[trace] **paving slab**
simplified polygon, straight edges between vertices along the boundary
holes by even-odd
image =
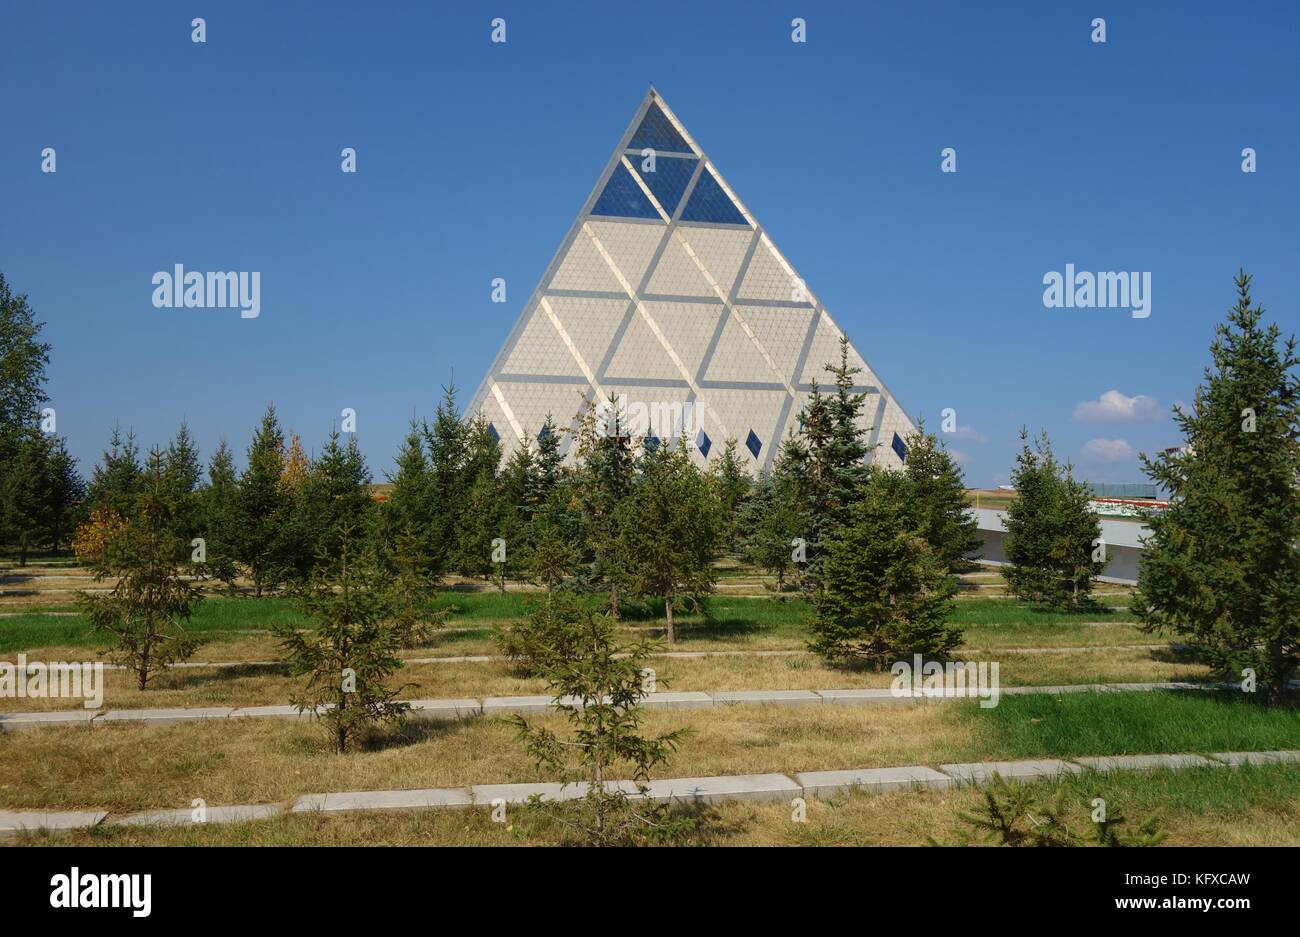
[[[228,719],[236,710],[232,707],[211,707],[207,708],[124,709],[107,711],[96,719],[96,723],[105,722],[122,722],[126,721],[143,722],[152,725],[167,725],[190,721],[201,720]]]
[[[746,775],[653,780],[646,783],[645,798],[658,802],[682,801],[714,804],[732,801],[773,801],[788,802],[793,798],[802,796],[803,790],[801,786],[782,774]]]
[[[496,715],[513,713],[522,714],[542,714],[556,711],[554,697],[542,695],[531,696],[490,697],[483,700],[482,709],[483,715]]]
[[[842,689],[818,690],[814,691],[825,703],[839,705],[896,705],[911,704],[913,700],[910,695],[899,695],[886,688],[851,688]]]
[[[535,783],[498,784],[474,785],[471,789],[474,804],[478,806],[491,806],[494,800],[501,800],[509,804],[524,803],[537,794],[547,800],[572,800],[582,798],[586,793],[586,785],[541,782]]]
[[[811,690],[754,690],[752,691],[734,691],[716,692],[711,695],[716,704],[772,704],[784,706],[821,705],[823,698]]]
[[[412,719],[426,721],[449,721],[481,715],[484,709],[477,699],[464,699],[434,699],[405,701],[410,704],[411,710],[409,714]]]
[[[641,706],[645,708],[664,709],[695,709],[710,708],[714,706],[714,699],[710,694],[696,691],[684,692],[658,692],[650,694],[642,699]]]
[[[901,767],[797,773],[794,778],[803,789],[805,796],[828,796],[857,789],[868,793],[882,793],[902,790],[921,789],[948,789],[956,783],[953,778],[925,766]]]
[[[1107,689],[1114,691],[1135,691],[1180,690],[1200,690],[1207,689],[1206,685],[1187,682],[1157,682],[1155,683],[1115,683],[1105,685]]]
[[[1119,770],[1155,770],[1163,768],[1175,770],[1192,767],[1222,767],[1224,764],[1193,754],[1151,754],[1147,755],[1134,755],[1095,757],[1077,757],[1071,760],[1095,771],[1104,772]]]
[[[1280,751],[1246,752],[1235,752],[1213,753],[1210,757],[1219,760],[1232,767],[1239,767],[1244,764],[1257,765],[1255,766],[1289,763],[1300,763],[1300,751],[1284,750]]]
[[[219,824],[243,822],[276,817],[284,811],[279,804],[264,805],[243,805],[207,807],[203,823]],[[131,814],[108,821],[109,825],[140,826],[176,826],[203,825],[193,820],[194,808],[180,808],[176,809],[149,811]]]
[[[991,782],[994,774],[999,774],[1004,780],[1023,779],[1056,778],[1062,775],[1079,773],[1082,769],[1077,765],[1054,759],[1003,762],[967,763],[942,764],[938,766],[941,771],[962,782],[978,785]]]
[[[77,725],[90,725],[93,719],[100,714],[100,710],[77,709],[79,710],[37,712],[27,712],[0,714],[0,732],[11,731],[52,726]]]
[[[446,789],[430,789],[342,792],[303,795],[297,798],[290,811],[297,813],[317,811],[326,813],[365,810],[381,810],[439,808],[464,808],[472,805],[473,800],[467,787]]]
[[[236,709],[231,713],[231,718],[278,718],[301,719],[311,718],[313,712],[309,710],[300,712],[296,706],[288,705],[272,705],[268,706],[242,707]]]
[[[61,830],[85,828],[95,826],[107,816],[107,811],[83,811],[69,812],[47,811],[12,811],[0,810],[0,832],[10,832],[41,829]]]

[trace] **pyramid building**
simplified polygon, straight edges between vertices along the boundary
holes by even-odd
[[[719,455],[726,440],[737,439],[741,456],[753,474],[770,469],[783,439],[794,428],[814,381],[824,388],[832,381],[824,366],[838,362],[841,333],[832,318],[653,87],[641,103],[593,189],[470,404],[469,414],[484,416],[506,455],[538,435],[549,414],[557,427],[573,426],[586,406],[618,407],[636,428],[634,435],[662,439],[685,435],[702,465]],[[862,422],[876,462],[899,468],[914,425],[856,349],[850,346],[849,363],[861,369],[855,391],[866,395]]]

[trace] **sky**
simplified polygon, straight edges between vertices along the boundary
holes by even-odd
[[[1300,4],[859,2],[627,3],[0,2],[0,272],[28,298],[53,347],[49,387],[58,427],[88,476],[117,422],[147,446],[166,442],[184,419],[207,457],[224,436],[241,456],[267,403],[315,451],[350,407],[372,472],[382,480],[413,417],[429,417],[449,380],[467,405],[651,82],[905,409],[939,431],[946,407],[956,411],[956,431],[945,435],[973,487],[1007,483],[1022,426],[1045,431],[1086,480],[1143,482],[1137,455],[1179,443],[1169,408],[1193,397],[1240,266],[1255,275],[1254,296],[1287,332],[1298,331],[1300,284]],[[182,263],[186,269],[259,271],[261,314],[245,319],[234,309],[154,308],[152,276]],[[1149,316],[1114,308],[1048,308],[1043,277],[1075,269],[1150,274]],[[357,173],[340,172],[342,148],[357,151]],[[508,303],[490,302],[494,277],[506,279]],[[506,43],[491,43],[493,18],[506,20]],[[956,150],[956,173],[941,173],[942,150]],[[206,43],[192,42],[193,17],[206,19]],[[806,43],[791,42],[793,18],[806,21]],[[42,172],[44,149],[54,148],[57,172]],[[1256,172],[1242,172],[1245,147],[1255,149]],[[1094,18],[1105,19],[1106,42],[1093,42]]]

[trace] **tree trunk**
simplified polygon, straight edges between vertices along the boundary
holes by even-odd
[[[616,621],[620,619],[619,610],[619,592],[617,582],[611,582],[610,595],[610,601],[611,617]]]
[[[671,643],[675,642],[675,632],[673,616],[673,600],[671,595],[665,596],[666,628],[667,641]]]

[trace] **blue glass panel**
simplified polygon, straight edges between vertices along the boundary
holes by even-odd
[[[696,442],[697,447],[703,457],[707,458],[712,445],[711,440],[703,430],[700,430]]]
[[[901,461],[906,461],[907,449],[905,444],[898,434],[894,433],[891,447],[898,456]]]
[[[681,136],[656,103],[652,102],[640,126],[628,145],[639,150],[648,147],[660,152],[693,153],[692,149]]]
[[[499,433],[493,424],[489,423],[487,428],[489,433],[495,442],[500,442],[500,437]]]
[[[550,425],[544,424],[539,431],[537,437],[538,441],[548,438],[551,434]]]
[[[681,216],[681,220],[720,223],[746,224],[745,218],[715,180],[707,168],[701,175]]]
[[[667,213],[672,216],[694,170],[697,160],[667,157],[655,159],[655,172],[642,171],[644,160],[640,157],[629,155],[628,159],[635,167],[639,175]]]
[[[641,218],[659,218],[660,216],[625,166],[620,162],[616,167],[610,179],[592,211],[595,215],[636,217]]]
[[[757,460],[762,447],[761,442],[752,429],[748,433],[745,445],[748,449],[755,460]]]
[[[647,436],[644,441],[644,448],[650,452],[657,450],[661,442],[659,438],[654,436]]]

